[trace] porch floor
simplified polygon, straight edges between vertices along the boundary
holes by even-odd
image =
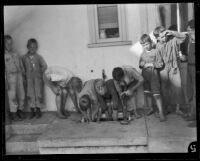
[[[114,121],[110,121],[98,123],[94,122],[90,123],[79,123],[80,115],[76,113],[72,113],[68,119],[58,119],[55,112],[44,112],[40,119],[31,119],[33,120],[26,119],[23,121],[14,122],[10,125],[14,134],[13,137],[18,138],[14,135],[35,134],[39,134],[37,139],[37,145],[40,154],[56,154],[79,153],[154,153],[163,152],[161,153],[170,152],[187,152],[189,143],[197,140],[197,129],[187,127],[188,122],[184,121],[181,117],[173,113],[168,115],[166,122],[161,122],[153,115],[149,116],[145,116],[143,110],[139,113],[143,113],[143,117],[139,119],[135,119],[128,125],[122,125],[118,122]],[[11,135],[6,142],[10,143],[14,140]],[[28,138],[24,139],[26,143]]]

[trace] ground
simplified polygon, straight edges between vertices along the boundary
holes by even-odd
[[[154,115],[148,116],[144,115],[144,110],[139,110],[143,117],[139,119],[135,119],[128,125],[122,125],[118,122],[112,121],[98,123],[94,122],[90,123],[82,123],[78,122],[80,119],[80,115],[76,113],[71,113],[71,116],[67,119],[58,119],[55,112],[44,112],[42,118],[15,122],[9,126],[11,130],[7,130],[7,138],[6,149],[8,154],[17,153],[31,154],[35,152],[37,154],[56,154],[89,153],[152,153],[183,152],[187,152],[190,143],[197,140],[197,129],[187,127],[188,122],[184,121],[181,117],[173,113],[169,114],[166,122],[161,122]]]

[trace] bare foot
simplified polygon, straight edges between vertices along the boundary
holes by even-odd
[[[152,108],[147,112],[147,116],[148,116],[154,113],[154,110]]]
[[[176,114],[182,116],[184,116],[184,113],[180,110],[176,110]]]

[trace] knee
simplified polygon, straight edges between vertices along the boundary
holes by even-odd
[[[62,92],[64,95],[68,95],[66,94],[68,93],[66,89],[63,89]]]

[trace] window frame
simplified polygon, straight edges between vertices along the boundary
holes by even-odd
[[[130,45],[133,43],[130,41],[128,41],[128,35],[126,26],[127,26],[125,9],[125,5],[123,4],[118,4],[117,3],[118,13],[119,33],[119,38],[112,38],[100,39],[99,36],[98,16],[97,13],[97,5],[89,5],[87,6],[88,16],[88,23],[89,27],[90,41],[88,45],[88,47],[92,47],[109,46],[113,46],[126,45]],[[112,6],[117,4],[112,4],[111,5],[107,4],[105,5],[101,4],[100,7],[107,6]]]

